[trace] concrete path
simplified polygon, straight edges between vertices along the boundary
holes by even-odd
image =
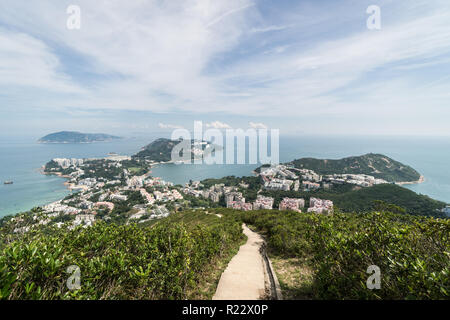
[[[264,242],[261,236],[250,230],[245,224],[243,225],[244,233],[248,238],[248,241],[240,247],[238,253],[234,256],[221,276],[217,289],[212,299],[215,300],[256,300],[264,298],[269,287],[268,278],[265,265],[260,249]]]

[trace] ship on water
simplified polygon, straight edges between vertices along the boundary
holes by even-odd
[[[5,185],[9,185],[13,184],[13,181],[9,180],[5,181],[4,182]]]

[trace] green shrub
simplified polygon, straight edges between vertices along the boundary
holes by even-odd
[[[19,239],[0,246],[0,297],[4,299],[186,299],[188,290],[195,288],[196,284],[211,261],[239,242],[242,235],[240,223],[226,223],[188,228],[182,223],[175,224],[163,223],[151,227],[141,228],[135,225],[120,226],[97,223],[89,228],[78,228],[72,231],[55,229],[49,234],[42,232],[30,233]],[[81,289],[70,292],[65,282],[71,275],[65,272],[70,265],[79,266],[81,273]]]
[[[450,299],[450,220],[427,218],[384,212],[376,212],[365,214],[348,214],[336,213],[332,215],[322,215],[291,212],[259,211],[238,214],[243,221],[254,226],[265,234],[272,254],[292,258],[310,258],[312,268],[315,272],[314,291],[315,298],[324,299]],[[369,276],[366,271],[370,265],[377,265],[381,270],[381,290],[367,290],[366,281]]]

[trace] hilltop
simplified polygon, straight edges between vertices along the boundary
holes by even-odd
[[[369,153],[361,156],[354,156],[336,160],[330,159],[326,159],[304,158],[295,160],[290,163],[296,168],[301,169],[307,169],[312,170],[321,175],[340,174],[364,174],[373,176],[379,179],[383,179],[389,182],[401,183],[418,181],[421,179],[421,175],[416,170],[409,166],[392,159],[387,156],[380,154]]]
[[[183,141],[182,139],[174,140],[163,138],[159,138],[146,146],[139,152],[132,157],[134,158],[150,160],[158,162],[167,162],[172,160],[172,152],[173,148]],[[191,140],[191,159],[194,159],[198,157],[201,157],[203,153],[207,154],[206,149],[212,146],[212,144],[205,141],[201,141]]]
[[[166,162],[171,160],[171,154],[172,150],[181,140],[172,140],[164,138],[159,138],[146,146],[142,148],[142,150],[133,157],[140,158],[146,158],[150,160],[161,162]]]
[[[67,131],[62,131],[60,132],[52,133],[43,137],[37,141],[40,143],[86,143],[101,142],[105,142],[120,139],[122,138],[116,136],[100,133],[93,134],[91,133],[86,133]]]

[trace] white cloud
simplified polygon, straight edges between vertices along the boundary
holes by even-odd
[[[223,76],[227,81],[237,83],[251,96],[230,102],[229,110],[245,110],[247,114],[259,112],[268,116],[276,116],[281,114],[285,116],[316,115],[320,116],[342,113],[363,116],[368,113],[376,113],[380,111],[380,100],[375,104],[367,99],[364,94],[369,95],[374,84],[386,87],[394,75],[397,83],[402,82],[401,86],[392,86],[392,97],[402,98],[402,106],[385,101],[381,104],[392,112],[403,113],[402,107],[406,107],[428,113],[416,99],[420,96],[429,98],[434,94],[430,91],[415,92],[414,81],[410,80],[409,75],[398,72],[387,79],[376,74],[389,66],[394,69],[396,64],[408,65],[425,59],[435,61],[441,56],[448,56],[450,52],[450,26],[448,22],[450,18],[450,10],[441,10],[408,20],[397,22],[387,25],[379,32],[373,32],[366,30],[342,38],[319,42],[307,50],[300,48],[293,48],[278,55],[262,55],[235,65]],[[345,100],[341,94],[348,85],[362,91],[359,96]],[[401,91],[394,90],[401,87]],[[444,79],[448,85],[449,81]]]
[[[218,17],[214,19],[206,25],[206,28],[208,28],[220,22],[225,18],[230,15],[235,13],[246,9],[250,7],[255,6],[255,3],[250,3],[245,5],[244,5],[241,7],[235,8],[228,11],[222,14]]]
[[[249,122],[249,126],[254,129],[268,129],[268,126],[263,123],[261,123]]]
[[[0,85],[9,86],[20,86],[51,90],[55,92],[60,92],[71,93],[76,92],[80,93],[84,91],[72,83],[70,77],[60,71],[61,65],[57,56],[52,53],[50,48],[45,43],[26,34],[17,32],[9,31],[0,27]]]
[[[264,54],[280,54],[286,51],[286,50],[289,46],[285,45],[287,46],[278,46],[265,51],[264,50]]]
[[[222,129],[229,129],[233,128],[229,125],[225,123],[218,121],[213,121],[215,122],[207,123],[205,124],[207,128]]]
[[[38,4],[18,0],[0,4],[0,21],[15,28],[26,30],[33,36],[74,51],[75,56],[80,55],[89,62],[89,72],[101,75],[95,83],[88,85],[89,93],[75,97],[70,96],[70,104],[84,107],[130,109],[138,109],[154,111],[168,111],[176,107],[199,112],[210,110],[209,103],[222,93],[221,86],[214,77],[209,76],[205,71],[214,56],[233,48],[247,28],[245,17],[248,8],[255,6],[250,0],[232,0],[228,1],[190,0],[164,3],[144,1],[105,1],[100,4],[85,0],[77,1],[81,9],[82,30],[67,30],[66,25],[66,8],[64,3],[44,0]],[[67,67],[66,72],[79,72],[79,66],[75,64]],[[1,45],[0,49],[4,54],[11,55]],[[26,83],[26,77],[16,77]],[[31,78],[33,83],[39,81]]]
[[[414,6],[389,7],[394,2],[386,1],[382,12],[393,9],[390,20],[384,14],[382,31],[373,32],[365,29],[365,10],[358,16],[349,0],[335,5],[342,9],[350,7],[335,33],[330,26],[337,13],[329,9],[320,16],[308,17],[309,11],[290,12],[289,7],[276,19],[266,19],[257,2],[246,0],[215,1],[193,0],[164,2],[111,0],[98,3],[85,0],[76,1],[82,12],[82,29],[70,31],[66,29],[66,3],[44,0],[38,2],[3,0],[0,7],[0,44],[0,98],[53,110],[68,105],[84,110],[97,108],[143,110],[158,112],[174,111],[286,117],[311,116],[322,118],[339,114],[363,120],[370,114],[382,113],[391,117],[404,113],[406,108],[418,114],[436,111],[448,103],[448,95],[442,93],[450,86],[448,63],[450,52],[450,10],[447,0],[416,0]],[[408,73],[434,69],[433,79],[413,78]],[[311,12],[318,13],[321,6],[312,1],[304,6],[315,7]],[[291,17],[296,14],[306,17],[297,23]],[[318,28],[320,37],[313,37],[312,28]],[[83,69],[79,64],[78,59],[87,62]],[[283,33],[267,32],[291,29]],[[347,29],[347,21],[355,24]],[[84,81],[83,77],[89,78],[93,74],[91,81]]]
[[[158,123],[159,128],[164,129],[184,129],[184,127],[182,126],[170,124],[159,123],[159,125]]]
[[[257,28],[253,28],[249,31],[252,33],[262,33],[274,31],[280,31],[288,28],[292,26],[284,25],[280,26],[272,25],[270,26]]]

